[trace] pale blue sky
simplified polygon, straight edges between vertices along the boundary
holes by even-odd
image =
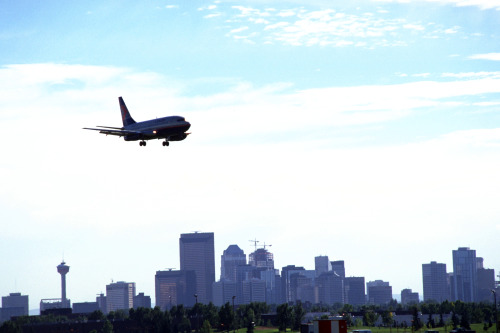
[[[0,138],[3,144],[0,165],[0,217],[3,227],[0,236],[0,294],[18,291],[30,295],[30,308],[37,308],[40,299],[59,297],[59,278],[55,270],[63,255],[70,266],[67,295],[74,301],[92,301],[111,279],[137,282],[137,289],[154,297],[154,272],[159,269],[178,266],[178,239],[181,232],[215,231],[217,271],[223,249],[236,242],[247,254],[253,249],[249,240],[255,238],[272,245],[278,269],[291,263],[314,269],[314,255],[326,255],[346,262],[346,275],[390,281],[395,294],[408,287],[422,293],[421,264],[433,260],[447,263],[451,272],[451,251],[462,246],[474,247],[490,269],[500,270],[499,246],[500,228],[500,193],[500,5],[490,0],[383,1],[252,1],[106,1],[1,1],[0,10]],[[192,124],[192,135],[166,149],[158,142],[149,142],[147,147],[81,130],[82,126],[121,125],[117,97],[122,95],[136,121],[175,114],[185,116]]]

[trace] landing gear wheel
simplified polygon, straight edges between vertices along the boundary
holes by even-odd
[[[169,142],[167,141],[163,141],[162,144],[164,146],[169,146]]]
[[[146,141],[140,141],[140,146],[146,146]]]

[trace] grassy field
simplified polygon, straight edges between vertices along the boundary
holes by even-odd
[[[370,329],[374,333],[412,333],[411,328],[404,329],[400,328],[396,329],[395,328],[375,327],[370,328],[370,327],[352,327],[347,331],[349,332],[355,329]],[[486,331],[483,330],[483,324],[471,324],[471,329],[479,333],[495,333],[495,327],[494,325]],[[448,333],[453,329],[451,325],[450,326],[430,329],[428,330],[433,330],[437,331],[441,333]],[[424,333],[428,328],[423,328],[416,332],[420,333]]]
[[[374,333],[412,333],[411,328],[404,329],[400,328],[397,329],[393,328],[366,327],[365,327],[352,327],[347,330],[350,332],[355,329],[370,329]],[[483,330],[483,324],[472,324],[470,328],[478,333],[495,333],[495,327],[494,325],[486,331]],[[255,333],[280,333],[277,327],[255,327]],[[445,327],[431,329],[437,331],[441,333],[447,333],[452,330],[452,326],[447,326],[445,330]],[[238,333],[246,333],[246,327],[241,329],[237,330]],[[423,333],[428,329],[424,328],[416,332]],[[288,330],[286,331],[292,333],[292,331]]]

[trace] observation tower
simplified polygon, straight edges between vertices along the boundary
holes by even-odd
[[[68,267],[64,261],[59,265],[57,266],[57,270],[60,275],[61,273],[61,302],[64,307],[67,304],[66,291],[66,275],[69,271],[69,265]]]

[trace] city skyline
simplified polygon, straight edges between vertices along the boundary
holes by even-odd
[[[158,0],[106,2],[91,0],[29,2],[24,0],[4,2],[0,16],[0,135],[3,150],[0,162],[0,268],[0,296],[18,291],[30,295],[30,301],[61,296],[60,276],[53,265],[67,259],[71,269],[66,278],[67,298],[77,303],[103,291],[111,281],[133,281],[144,294],[154,295],[154,272],[179,266],[178,235],[195,231],[215,233],[214,252],[217,258],[232,243],[250,254],[254,238],[271,245],[276,269],[292,264],[312,269],[316,255],[328,255],[331,261],[344,260],[346,274],[390,282],[396,292],[406,288],[422,293],[421,264],[435,261],[453,267],[450,251],[464,246],[476,250],[486,267],[499,271],[500,209],[500,6],[489,0],[364,0],[333,2],[324,0],[244,1],[217,0],[203,1]],[[166,147],[152,143],[145,147],[113,137],[106,137],[81,129],[101,125],[122,126],[117,98],[122,95],[136,121],[171,115],[183,116],[191,125],[189,139]]]
[[[196,274],[193,269],[197,264],[205,267],[207,263],[203,262],[193,257],[194,253],[207,246],[203,244],[199,245],[195,243],[204,243],[213,241],[214,237],[214,233],[201,233],[197,232],[190,234],[180,234],[179,243],[182,248],[181,239],[188,240],[188,242],[194,242],[196,246],[187,252],[191,252],[191,259],[195,259],[192,263],[188,263],[187,269],[174,270],[174,268],[169,268],[165,271],[157,271],[154,277],[153,288],[154,292],[150,294],[141,292],[143,298],[145,296],[155,300],[163,310],[170,305],[167,304],[185,304],[190,307],[196,302],[191,298],[199,293],[195,286],[201,283],[196,281]],[[320,277],[317,268],[323,262],[316,260],[319,258],[324,259],[329,257],[321,255],[313,258],[312,262],[314,267],[306,267],[291,265],[277,268],[280,275],[286,271],[285,276],[298,272],[315,273],[316,277],[321,285],[321,278],[327,278],[328,274],[324,273],[333,273],[344,280],[344,286],[352,285],[352,287],[360,288],[358,280],[362,281],[363,287],[365,291],[365,301],[367,304],[371,302],[377,304],[381,304],[386,302],[378,299],[380,297],[391,297],[388,299],[396,299],[401,303],[404,297],[402,294],[413,290],[413,294],[418,294],[420,301],[425,301],[430,299],[435,300],[426,296],[425,291],[429,294],[442,294],[443,290],[439,292],[429,292],[430,289],[417,290],[413,287],[404,288],[400,290],[393,289],[393,281],[387,281],[382,277],[375,279],[365,279],[366,274],[359,276],[354,276],[345,272],[344,260],[338,260],[328,261],[328,271],[321,271],[325,277]],[[122,307],[119,302],[123,302],[128,303],[130,307],[134,307],[132,301],[136,294],[136,283],[120,281],[116,282],[112,281],[106,286],[106,311]],[[332,292],[319,286],[319,294],[326,294],[320,296],[319,300],[326,303],[345,302],[354,305],[360,305],[360,297],[357,290],[346,288],[342,297],[334,292],[333,296],[324,296]],[[426,279],[439,280],[439,276],[442,272],[437,274],[433,272],[439,267],[440,272],[444,268],[446,274],[453,274],[453,269],[449,272],[446,272],[446,264],[438,263],[432,261],[429,263],[423,263],[421,273],[420,279]],[[57,272],[61,273],[60,288],[62,288],[62,298],[44,298],[53,302],[63,300],[65,295],[66,280],[61,278],[70,270],[64,261],[57,267]],[[389,288],[391,291],[387,293],[385,289],[377,293],[387,294],[384,296],[376,296],[374,301],[369,291],[370,286]],[[452,257],[457,252],[464,252],[473,253],[474,263],[476,263],[475,250],[459,246],[458,250],[452,250]],[[229,250],[234,251],[228,253],[242,253],[234,250],[240,247],[236,244],[230,244],[227,249],[222,252],[224,254]],[[264,248],[260,248],[254,244],[254,252],[248,254],[249,256],[263,251],[266,252]],[[121,290],[124,288],[128,290],[125,294],[121,293],[108,295],[109,290],[115,292],[115,290]],[[283,296],[292,301],[290,297],[290,292],[283,284],[280,288],[289,296]],[[176,282],[177,284],[180,279],[184,279],[181,285],[183,290],[178,289],[174,292]],[[483,269],[483,264],[484,258],[476,257],[480,262],[476,269]],[[222,269],[219,275],[214,282],[224,281]],[[88,299],[71,302],[76,303],[94,302],[94,299]],[[456,296],[452,290],[448,294],[447,299],[452,300]],[[8,294],[24,294],[23,298],[30,295],[17,291],[13,291]],[[500,281],[500,273],[496,271],[498,275],[494,276],[495,281]],[[34,300],[30,298],[30,304],[38,304],[39,300]],[[481,299],[477,299],[477,301],[488,301],[489,296]],[[254,268],[263,268],[263,266],[253,263]],[[221,255],[220,268],[224,259],[224,255]],[[461,293],[458,297],[465,300],[466,298]],[[162,286],[158,283],[164,280],[166,284]],[[455,288],[453,283],[445,288]],[[30,312],[38,309],[34,307],[30,307]],[[446,299],[435,298],[440,302]],[[437,289],[443,288],[443,285],[438,285]],[[191,278],[186,279],[186,272]],[[237,294],[237,289],[234,289],[233,294]],[[141,287],[142,290],[148,290],[148,288]],[[111,296],[111,301],[107,299],[107,296]],[[332,300],[323,297],[333,297]],[[354,298],[349,303],[349,297]],[[199,302],[207,303],[204,299]],[[191,285],[186,282],[191,280]],[[355,293],[350,296],[351,291]],[[273,253],[269,253],[272,258]],[[464,271],[459,268],[459,272]],[[96,294],[100,297],[104,295]],[[248,266],[246,263],[242,266]],[[489,269],[491,272],[495,269]],[[95,301],[99,302],[96,297]],[[244,297],[240,294],[240,298]],[[127,298],[123,301],[123,297]],[[181,262],[181,257],[178,262]],[[274,272],[274,269],[269,270]],[[453,276],[449,279],[454,279]],[[234,283],[235,281],[228,280]],[[423,282],[424,287],[426,282]]]

